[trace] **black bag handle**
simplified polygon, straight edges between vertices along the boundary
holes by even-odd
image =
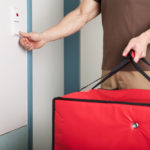
[[[150,80],[150,76],[147,75],[137,64],[138,63],[135,63],[133,59],[134,55],[133,57],[134,52],[135,51],[131,50],[128,55],[129,56],[126,56],[122,62],[109,73],[107,75],[103,76],[100,78],[91,83],[86,86],[82,88],[81,87],[81,91],[91,85],[98,81],[100,81],[91,89],[94,89],[106,80],[122,69],[130,63],[132,63],[134,67],[135,67],[137,71],[141,73],[149,82]],[[150,66],[150,63],[144,58],[140,59],[146,64]]]

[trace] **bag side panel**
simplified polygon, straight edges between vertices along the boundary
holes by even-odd
[[[146,150],[150,150],[150,132],[149,128],[150,122],[150,118],[148,117],[150,114],[150,107],[146,106],[127,105],[121,104],[98,103],[86,102],[75,101],[55,100],[54,131],[54,150],[101,150],[99,149],[106,150]],[[138,128],[133,128],[134,123],[138,123]]]

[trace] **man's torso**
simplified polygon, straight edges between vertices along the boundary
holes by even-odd
[[[150,28],[150,0],[101,0],[101,6],[100,4],[102,16],[102,20],[104,32],[104,43],[103,62],[102,69],[105,70],[111,70],[117,66],[123,60],[122,53],[124,49],[127,45],[130,39],[139,35]],[[141,62],[139,62],[139,66],[145,70],[145,71],[150,70],[150,67],[146,65]],[[150,46],[149,46],[147,51],[147,55],[146,59],[150,62]],[[132,65],[128,65],[124,70],[135,70],[135,69]]]

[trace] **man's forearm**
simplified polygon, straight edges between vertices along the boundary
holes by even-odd
[[[85,24],[87,20],[87,16],[81,14],[80,9],[76,8],[78,9],[76,9],[67,15],[56,25],[51,28],[50,28],[42,33],[43,38],[48,42],[57,40],[68,36],[80,30]]]
[[[98,3],[93,0],[83,0],[81,4],[75,10],[71,12],[67,15],[56,25],[42,33],[42,35],[46,42],[48,42],[60,39],[68,36],[78,31],[88,22],[97,16],[100,12],[100,10],[99,3]]]

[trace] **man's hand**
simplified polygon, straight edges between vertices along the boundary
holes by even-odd
[[[43,33],[36,33],[32,32],[28,33],[19,32],[20,36],[21,36],[20,41],[19,41],[22,47],[28,50],[31,50],[40,48],[46,44],[46,42],[43,37],[42,34]]]
[[[147,47],[150,42],[150,30],[149,30],[145,32],[139,36],[131,39],[128,44],[123,53],[123,56],[127,56],[129,52],[133,49],[135,52],[135,56],[134,60],[137,64],[138,62],[141,58],[142,58],[146,57]]]

